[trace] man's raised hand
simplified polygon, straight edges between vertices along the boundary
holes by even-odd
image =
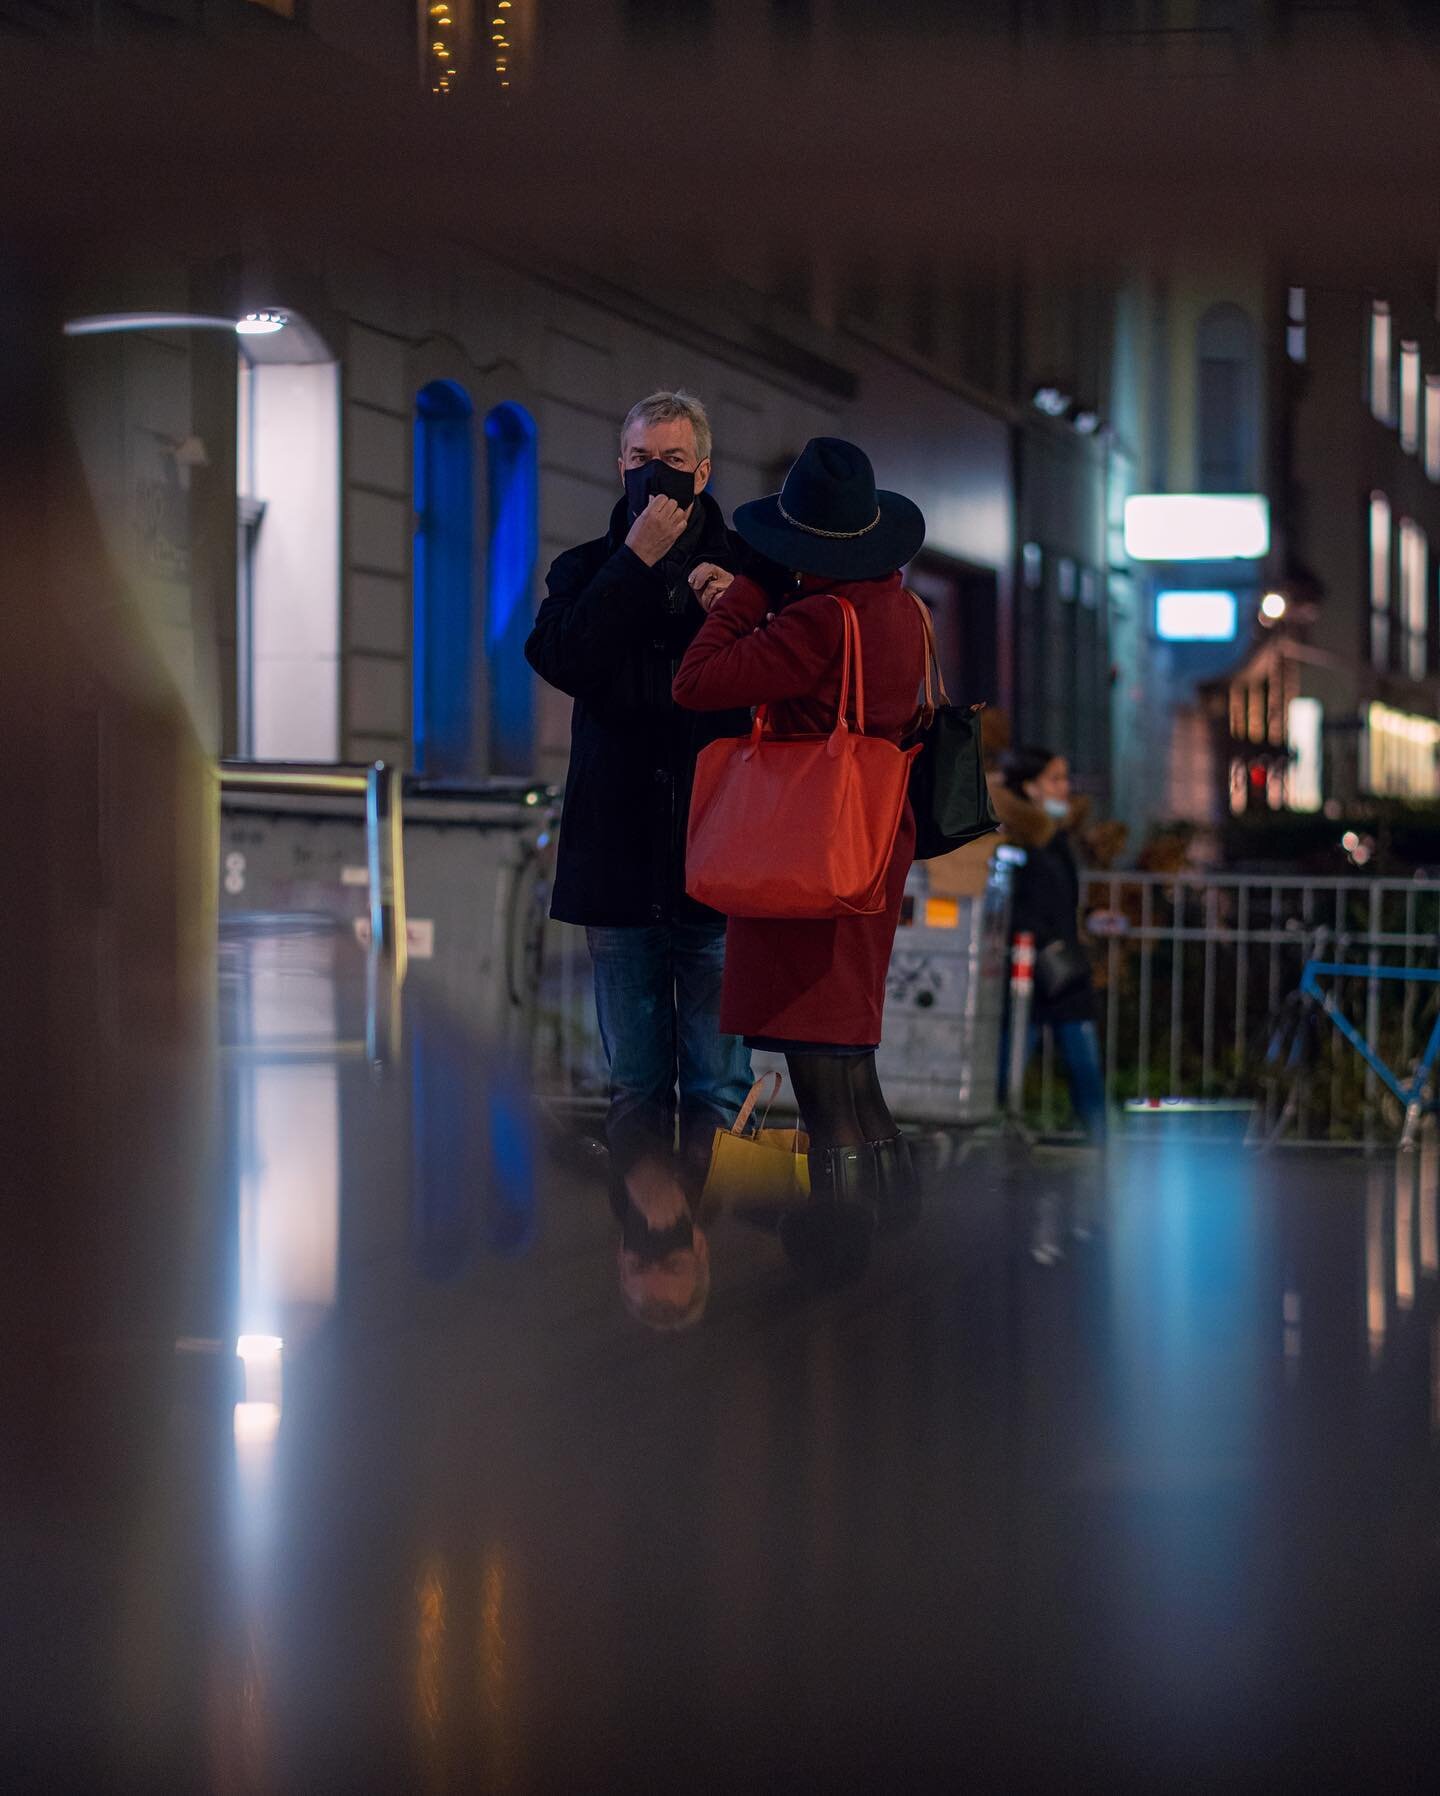
[[[690,516],[689,511],[680,507],[674,500],[662,494],[653,494],[649,500],[644,511],[633,522],[625,540],[627,545],[646,565],[653,566],[660,562],[683,534]]]

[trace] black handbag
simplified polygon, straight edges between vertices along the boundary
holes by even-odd
[[[1081,950],[1065,940],[1059,938],[1047,944],[1037,955],[1034,968],[1035,991],[1043,1003],[1054,1004],[1090,986],[1092,975],[1089,960]]]
[[[985,774],[980,718],[984,705],[954,706],[949,702],[938,663],[933,623],[928,609],[915,593],[910,594],[922,617],[926,647],[923,702],[910,743],[918,739],[921,746],[910,773],[909,796],[916,823],[915,860],[935,859],[999,830]]]

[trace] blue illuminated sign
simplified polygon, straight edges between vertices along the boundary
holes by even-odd
[[[1176,642],[1226,642],[1236,638],[1238,623],[1238,601],[1235,592],[1211,590],[1171,590],[1158,593],[1156,605],[1156,634],[1162,640]]]

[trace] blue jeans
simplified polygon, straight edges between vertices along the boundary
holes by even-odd
[[[611,1079],[607,1137],[617,1176],[649,1153],[672,1154],[678,1114],[682,1158],[696,1178],[708,1163],[714,1129],[731,1124],[752,1083],[751,1055],[739,1037],[721,1034],[718,1025],[725,942],[723,927],[678,923],[669,925],[587,929],[587,940],[594,969],[596,1008]]]
[[[1072,1105],[1087,1138],[1092,1142],[1104,1141],[1107,1129],[1107,1108],[1103,1067],[1097,1027],[1093,1021],[1048,1024],[1065,1073]],[[1004,1101],[1009,1064],[1008,1026],[1002,1041],[1001,1076],[1001,1097]],[[1029,1031],[1026,1060],[1028,1065],[1039,1044],[1042,1026],[1033,1023]]]

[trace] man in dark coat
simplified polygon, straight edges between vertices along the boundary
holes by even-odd
[[[707,488],[712,438],[703,405],[685,393],[659,392],[635,405],[622,426],[619,470],[624,489],[607,534],[559,556],[548,573],[548,592],[525,652],[539,676],[574,699],[571,751],[551,912],[555,919],[585,927],[595,972],[597,1010],[610,1069],[611,1103],[607,1128],[614,1167],[632,1206],[657,1230],[687,1229],[684,1195],[669,1162],[678,1107],[683,1161],[692,1187],[707,1160],[714,1127],[731,1122],[751,1083],[749,1055],[739,1039],[719,1034],[718,1016],[725,920],[685,894],[684,853],[695,756],[712,739],[749,731],[748,712],[699,715],[681,710],[670,696],[674,673],[705,615],[696,596],[717,568],[735,571],[742,551]]]

